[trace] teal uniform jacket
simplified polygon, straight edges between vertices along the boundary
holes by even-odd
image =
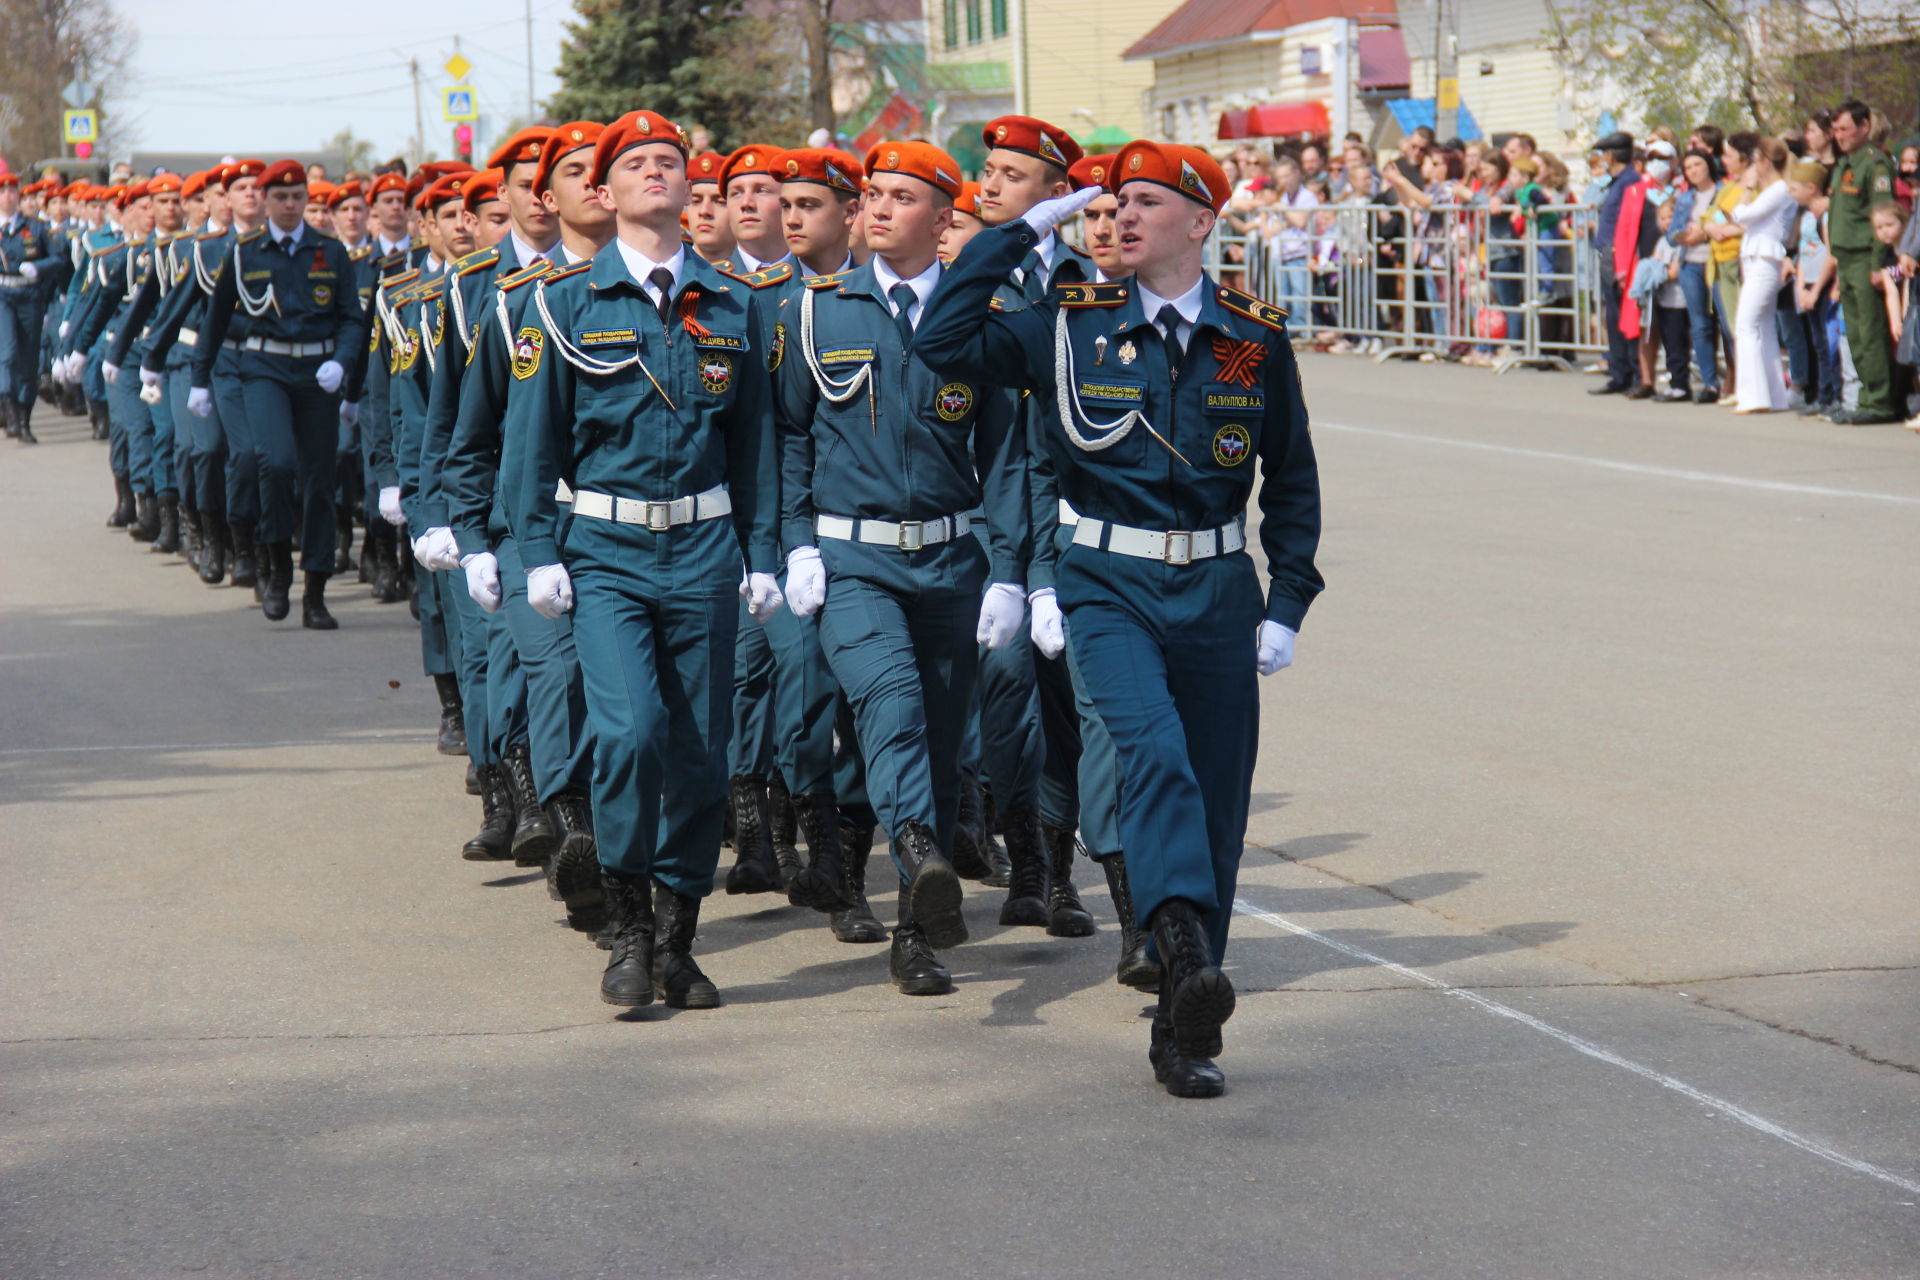
[[[463,256],[452,264],[445,295],[447,309],[445,350],[431,371],[428,405],[422,428],[420,469],[422,494],[418,504],[423,528],[450,526],[449,500],[445,479],[449,450],[461,407],[463,378],[473,360],[481,327],[491,318],[495,282],[503,275],[512,275],[519,266],[510,238],[495,246]]]
[[[430,527],[424,520],[420,442],[423,436],[433,375],[439,361],[446,357],[446,273],[422,276],[395,294],[392,308],[395,325],[393,358],[390,364],[389,392],[394,466],[410,528],[418,533]]]
[[[398,426],[393,383],[418,360],[417,333],[411,341],[397,311],[397,301],[421,279],[417,270],[403,267],[399,273],[379,280],[370,308],[375,317],[367,340],[366,371],[360,394],[362,441],[370,484],[376,490],[400,486],[396,446]]]
[[[302,386],[311,382],[313,364],[330,359],[346,365],[365,336],[365,318],[357,296],[357,272],[344,245],[303,225],[295,233],[299,238],[291,252],[276,246],[265,227],[235,238],[228,244],[208,307],[206,331],[194,354],[192,386],[208,388],[216,354],[237,313],[252,317],[248,338],[302,344],[330,344],[330,354],[296,360],[262,352],[242,351],[239,371],[242,377],[267,377]]]
[[[148,353],[142,366],[153,371],[190,366],[206,320],[206,312],[233,233],[230,228],[215,232],[200,232],[176,249],[177,256],[184,259],[187,272],[186,278],[176,281],[149,321]],[[227,330],[228,341],[243,340],[249,333],[250,319],[243,314],[234,317]],[[186,331],[192,331],[192,341],[186,339]]]
[[[156,239],[151,266],[142,274],[107,357],[109,362],[124,368],[135,343],[142,343],[143,364],[153,336],[152,323],[176,287],[187,282],[191,271],[189,257],[192,241],[191,234],[182,233]]]

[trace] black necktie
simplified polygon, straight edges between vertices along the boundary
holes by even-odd
[[[1034,249],[1028,252],[1021,264],[1022,279],[1021,288],[1023,296],[1030,302],[1037,302],[1046,295],[1046,265],[1038,250]]]
[[[1170,369],[1177,370],[1184,354],[1184,346],[1179,335],[1180,327],[1185,321],[1175,306],[1169,302],[1161,308],[1156,318],[1157,324],[1161,331]]]
[[[910,348],[913,329],[910,317],[911,309],[917,302],[917,295],[910,284],[902,282],[891,287],[888,294],[894,305],[896,325],[899,331],[903,350]]]
[[[656,304],[663,328],[667,323],[674,284],[673,272],[664,267],[656,267],[649,273],[648,282],[654,286],[658,292]]]

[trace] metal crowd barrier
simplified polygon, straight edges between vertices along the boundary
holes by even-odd
[[[1605,352],[1600,287],[1601,256],[1592,239],[1597,211],[1593,206],[1548,206],[1525,220],[1516,236],[1507,210],[1493,216],[1483,207],[1334,204],[1311,210],[1308,229],[1288,235],[1234,234],[1223,219],[1208,247],[1207,268],[1217,278],[1288,310],[1296,342],[1344,341],[1384,360],[1396,357],[1456,358],[1475,351],[1489,358],[1496,373],[1520,366],[1572,368],[1575,356]]]

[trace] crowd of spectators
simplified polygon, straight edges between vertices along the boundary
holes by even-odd
[[[1534,354],[1553,357],[1604,348],[1603,383],[1592,391],[1657,402],[1718,404],[1742,413],[1794,411],[1848,425],[1901,420],[1920,431],[1914,368],[1920,361],[1919,223],[1912,216],[1920,175],[1920,137],[1892,149],[1884,121],[1862,103],[1819,110],[1784,137],[1699,125],[1682,140],[1670,129],[1607,136],[1586,154],[1577,179],[1564,160],[1521,132],[1482,140],[1440,140],[1424,127],[1404,137],[1397,152],[1376,156],[1357,133],[1345,136],[1337,152],[1321,141],[1239,145],[1223,162],[1235,187],[1222,222],[1222,274],[1290,311],[1297,343],[1332,352],[1399,351],[1421,357],[1491,365],[1535,337]]]

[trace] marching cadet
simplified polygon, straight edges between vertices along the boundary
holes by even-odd
[[[724,267],[729,264],[736,247],[728,216],[726,199],[719,182],[719,174],[727,158],[714,152],[702,152],[689,162],[691,195],[684,219],[689,241],[697,254],[710,263]]]
[[[276,622],[289,614],[296,500],[302,521],[303,628],[330,631],[338,625],[325,605],[324,590],[335,564],[333,479],[344,364],[364,338],[363,319],[354,290],[356,271],[339,241],[315,233],[305,224],[306,174],[297,161],[283,160],[270,164],[257,180],[266,204],[267,227],[238,236],[227,249],[194,360],[188,410],[201,416],[212,412],[211,381],[216,357],[238,310],[251,321],[239,355],[245,412],[259,459],[260,503],[258,538],[268,549],[269,578],[262,595],[263,615]]]
[[[368,188],[367,193],[376,249],[377,265],[383,274],[391,274],[412,264],[406,260],[413,246],[410,234],[408,180],[404,174],[387,173],[377,176]]]
[[[1071,167],[1069,175],[1072,189],[1098,188],[1100,192],[1081,212],[1082,252],[1092,259],[1098,269],[1097,280],[1102,282],[1120,278],[1127,274],[1119,259],[1116,222],[1118,200],[1105,185],[1112,170],[1113,154],[1084,156]]]
[[[367,495],[361,457],[357,370],[360,352],[357,346],[352,360],[344,361],[349,372],[342,398],[339,440],[335,463],[336,574],[354,570],[352,539],[356,512],[362,512],[369,530],[379,523],[374,514],[366,511]],[[355,268],[354,291],[364,314],[372,291],[367,279],[375,245],[368,233],[369,210],[360,181],[349,181],[335,185],[326,197],[327,216],[334,235],[341,242]],[[359,580],[370,583],[373,566],[367,562],[367,546],[363,540]]]
[[[747,144],[730,154],[720,168],[719,184],[728,215],[728,227],[736,243],[728,261],[715,264],[741,275],[750,275],[785,261],[789,256],[780,210],[780,182],[774,170],[783,150],[763,144]]]
[[[103,367],[108,383],[130,394],[137,407],[133,423],[147,437],[151,460],[152,485],[159,511],[159,530],[151,545],[153,551],[170,554],[180,548],[179,475],[186,448],[184,433],[177,431],[158,377],[122,375],[130,354],[142,359],[148,350],[148,319],[157,305],[170,291],[184,264],[177,259],[176,243],[185,239],[185,208],[181,196],[184,181],[176,175],[161,174],[146,184],[153,212],[153,236],[127,308],[117,319]],[[191,475],[187,489],[191,507]]]
[[[73,270],[69,276],[56,335],[53,369],[55,380],[76,389],[86,405],[95,440],[110,441],[111,423],[106,398],[106,387],[96,363],[88,360],[84,352],[79,362],[70,361],[69,346],[73,328],[91,303],[96,280],[92,260],[118,242],[120,232],[112,219],[112,190],[88,185],[82,211],[88,225],[73,241]],[[109,528],[126,528],[135,517],[131,485],[124,482],[124,467],[116,473],[116,506],[106,522]],[[80,376],[69,376],[70,369],[81,369]]]
[[[866,220],[873,261],[847,274],[809,279],[781,323],[791,355],[776,342],[782,457],[782,499],[791,607],[805,618],[819,614],[819,636],[829,664],[851,707],[871,802],[889,833],[901,891],[889,967],[894,981],[908,995],[949,992],[952,980],[934,953],[967,940],[960,881],[949,858],[958,805],[958,749],[972,695],[980,643],[1003,648],[1024,619],[1026,463],[1012,395],[987,382],[941,378],[920,358],[916,325],[942,270],[935,253],[961,185],[959,165],[945,152],[921,142],[882,142],[867,155]],[[984,501],[987,551],[969,514]]]
[[[939,253],[942,262],[949,265],[956,259],[960,249],[986,226],[979,216],[979,184],[969,181],[964,184],[960,196],[955,199],[952,222],[942,236]]]
[[[1270,675],[1291,663],[1294,635],[1323,583],[1313,561],[1321,522],[1317,473],[1284,313],[1206,277],[1202,249],[1230,192],[1221,166],[1198,148],[1134,141],[1113,162],[1124,282],[1064,284],[1031,308],[1000,313],[990,306],[995,289],[1056,227],[1099,193],[1091,189],[1044,201],[971,243],[927,309],[920,340],[926,359],[954,375],[1012,369],[1059,418],[1043,432],[1053,486],[1079,517],[1055,565],[1037,558],[1038,592],[1053,588],[1086,690],[1117,749],[1122,775],[1119,825],[1133,880],[1136,920],[1151,930],[1164,971],[1149,1052],[1157,1080],[1176,1097],[1208,1097],[1222,1092],[1221,1027],[1235,1008],[1233,986],[1221,971],[1245,831],[1258,729],[1256,673]],[[1258,458],[1262,539],[1271,578],[1264,602],[1242,529]]]
[[[600,993],[612,1005],[645,1005],[658,995],[673,1007],[714,1008],[719,994],[690,954],[702,898],[712,891],[726,801],[730,682],[739,583],[761,621],[780,606],[768,353],[758,350],[754,294],[684,249],[679,219],[689,194],[686,137],[678,126],[651,111],[634,111],[610,125],[596,144],[593,177],[615,214],[615,240],[586,270],[535,285],[530,309],[513,338],[511,374],[518,381],[503,434],[503,487],[509,524],[528,566],[529,603],[547,617],[572,610],[595,755],[592,811],[614,937]],[[575,495],[567,519],[552,498],[562,478]]]
[[[44,220],[23,213],[18,174],[0,174],[0,412],[4,412],[6,432],[26,445],[38,443],[29,423],[37,392],[38,372],[45,307],[49,291],[57,286],[59,278],[50,271],[55,244],[52,230]]]
[[[365,495],[366,538],[362,557],[371,557],[370,585],[372,598],[378,603],[394,603],[408,598],[407,585],[411,583],[410,553],[403,564],[397,529],[404,524],[396,480],[385,485],[376,470],[391,470],[390,441],[378,440],[369,423],[386,427],[390,420],[386,363],[391,354],[381,322],[371,323],[368,349],[356,353],[351,373],[349,398],[357,404],[359,457]],[[370,253],[356,262],[360,269],[358,292],[371,318],[377,309],[374,298],[383,280],[409,271],[408,179],[392,172],[376,176],[366,190],[370,225]],[[443,707],[443,739],[450,727]],[[386,460],[376,469],[376,455]]]

